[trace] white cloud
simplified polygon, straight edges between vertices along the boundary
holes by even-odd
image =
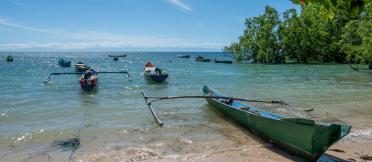
[[[40,43],[33,42],[25,43],[0,43],[0,50],[18,50],[41,49],[64,50],[80,50],[91,49],[123,48],[169,48],[188,49],[193,50],[197,49],[208,50],[221,50],[224,44],[212,43],[213,44],[207,43],[181,43],[181,42],[170,44],[162,42],[142,44],[144,43],[142,42],[139,44],[131,42],[127,42],[123,41],[122,42],[116,41],[117,42],[104,41],[99,42],[62,42]]]
[[[182,0],[166,0],[176,6],[181,8],[187,11],[191,11],[189,12],[193,11],[191,7],[182,2]]]
[[[10,27],[24,30],[36,32],[48,34],[62,34],[59,32],[48,29],[32,27],[31,26],[23,25],[9,21],[8,19],[0,16],[0,26]]]
[[[63,41],[55,42],[32,42],[10,43],[0,43],[0,50],[11,50],[34,49],[58,49],[67,50],[82,49],[115,48],[181,48],[186,49],[190,48],[195,49],[220,50],[227,43],[216,43],[204,42],[179,38],[166,37],[152,36],[130,35],[119,33],[115,33],[103,31],[86,30],[86,31],[71,32],[59,30],[59,31],[51,29],[43,28],[39,28],[31,26],[23,25],[10,21],[6,18],[0,16],[0,27],[5,27],[4,30],[15,29],[19,29],[31,32],[45,34],[52,36],[56,36]]]

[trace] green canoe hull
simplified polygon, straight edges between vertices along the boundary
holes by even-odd
[[[210,99],[206,99],[215,109],[227,116],[237,121],[244,126],[257,135],[297,156],[300,156],[308,160],[314,161],[318,159],[330,146],[349,133],[351,126],[342,124],[324,123],[317,123],[313,120],[298,118],[287,118],[267,112],[265,112],[249,105],[245,105],[245,110],[232,106],[235,105],[244,105],[240,103],[228,104],[217,99]],[[202,89],[202,94],[209,96],[223,96],[223,95],[214,90],[204,86]],[[250,108],[248,111],[247,107]]]

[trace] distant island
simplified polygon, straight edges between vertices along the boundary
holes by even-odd
[[[292,0],[292,2],[301,5],[301,11],[300,15],[296,9],[289,9],[280,14],[275,8],[268,6],[265,7],[265,12],[261,15],[246,19],[245,23],[246,27],[238,42],[236,42],[224,48],[224,52],[232,56],[238,61],[250,60],[256,63],[283,63],[287,62],[304,63],[314,62],[325,63],[343,63],[368,64],[368,68],[372,70],[372,5],[371,1],[363,0],[356,0],[335,1],[327,0],[323,1],[309,0]]]

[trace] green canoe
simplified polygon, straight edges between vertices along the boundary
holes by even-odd
[[[217,110],[221,112],[225,115],[237,121],[257,135],[297,156],[300,156],[308,160],[315,161],[333,144],[349,133],[351,126],[342,124],[328,123],[321,123],[313,120],[301,118],[289,118],[263,111],[259,109],[233,100],[223,99],[207,98],[206,100]],[[206,86],[202,86],[202,92],[204,96],[226,96]]]

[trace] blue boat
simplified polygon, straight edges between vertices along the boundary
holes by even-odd
[[[168,74],[167,74],[160,69],[161,68],[156,68],[155,65],[150,62],[147,62],[144,67],[144,73],[145,77],[149,80],[152,80],[159,83],[164,81],[168,78]]]
[[[63,59],[59,59],[58,61],[58,65],[62,67],[71,67],[71,61],[67,61]]]

